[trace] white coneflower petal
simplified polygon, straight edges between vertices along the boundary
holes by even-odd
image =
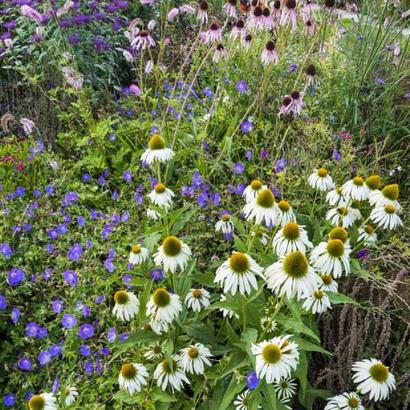
[[[178,356],[174,356],[171,360],[165,359],[160,363],[159,363],[154,372],[154,379],[157,379],[157,385],[164,391],[169,385],[173,392],[174,390],[181,391],[183,387],[184,383],[190,384],[188,379],[185,374],[180,363],[180,359]]]
[[[250,390],[245,390],[244,392],[236,396],[236,397],[233,403],[235,407],[235,410],[248,410],[249,408],[249,398]],[[261,406],[258,406],[257,409],[261,408]]]
[[[283,402],[285,402],[289,400],[293,397],[296,392],[296,388],[297,386],[294,380],[286,378],[283,378],[273,384],[278,398]]]
[[[387,205],[392,205],[399,211],[401,210],[401,206],[397,200],[399,196],[399,186],[396,184],[392,184],[384,187],[381,191],[377,189],[370,192],[369,199],[370,204],[376,207],[381,207]]]
[[[251,349],[253,354],[256,356],[256,372],[259,379],[265,378],[267,383],[277,382],[283,378],[287,378],[290,377],[291,372],[296,369],[299,358],[298,346],[293,342],[289,341],[290,335],[285,335],[287,336],[276,337],[261,342],[257,344],[253,344]]]
[[[357,390],[362,394],[369,394],[370,401],[371,400],[377,401],[386,399],[390,394],[396,388],[394,375],[390,373],[388,367],[376,359],[372,358],[373,359],[367,359],[354,363],[352,367],[353,372],[355,373],[352,378],[353,382],[357,384]]]
[[[403,226],[403,223],[397,213],[398,212],[397,208],[393,205],[389,204],[381,207],[377,207],[373,209],[370,215],[370,218],[375,224],[384,229],[388,229],[393,230],[399,226]]]
[[[232,221],[230,219],[230,215],[226,213],[222,215],[220,220],[215,224],[215,228],[216,232],[221,232],[225,235],[229,235],[233,233],[234,231],[234,225]]]
[[[321,169],[315,169],[313,173],[308,177],[308,182],[311,187],[320,191],[328,191],[335,188],[335,185],[330,175],[328,175],[328,171],[324,168],[319,168]]]
[[[342,187],[342,194],[345,198],[359,201],[363,201],[369,198],[369,190],[365,183],[364,179],[356,175],[352,180],[347,181]]]
[[[262,330],[266,332],[267,334],[272,333],[276,330],[277,326],[277,322],[273,320],[269,317],[267,316],[263,316],[260,321]]]
[[[57,410],[56,398],[55,397],[52,393],[42,393],[37,395],[33,395],[28,402],[29,409],[32,410]]]
[[[145,367],[141,364],[135,363],[131,363],[122,365],[118,379],[120,389],[127,391],[131,395],[142,390],[142,388],[148,384],[147,380],[149,376],[147,371]]]
[[[185,304],[187,305],[188,309],[192,309],[195,312],[200,312],[203,307],[207,307],[210,303],[209,299],[210,295],[208,291],[204,289],[190,289],[185,299]]]
[[[205,365],[210,366],[212,365],[208,358],[212,357],[212,355],[209,350],[209,349],[200,343],[197,343],[186,348],[180,350],[180,362],[182,369],[186,372],[194,374],[203,374],[205,370]]]
[[[65,397],[64,402],[66,406],[71,406],[76,400],[79,393],[78,392],[76,388],[72,386],[68,386],[65,390]]]
[[[157,288],[151,296],[150,300],[147,304],[147,314],[155,321],[171,323],[178,314],[182,311],[182,307],[179,296],[176,294],[168,292],[165,288]]]
[[[305,255],[299,251],[295,251],[285,256],[282,256],[279,261],[266,268],[265,273],[268,288],[272,289],[280,296],[285,295],[289,298],[295,297],[299,300],[308,297],[314,290],[320,286],[321,280],[310,265]]]
[[[267,245],[269,241],[269,237],[266,233],[259,229],[255,230],[257,231],[252,232],[252,234],[251,235],[256,237],[260,241],[262,245],[266,246]]]
[[[136,244],[131,247],[131,249],[129,259],[129,263],[134,265],[138,265],[145,262],[148,259],[149,253],[148,249],[145,248],[140,246],[141,245]]]
[[[322,313],[331,308],[331,304],[329,298],[326,294],[322,289],[316,289],[305,301],[303,304],[303,308],[308,311],[312,312],[314,314],[318,313]]]
[[[157,343],[149,347],[144,353],[144,357],[148,360],[152,361],[160,359],[164,357],[166,344],[164,341],[161,345],[161,343]]]
[[[296,221],[296,218],[291,206],[290,206],[289,202],[285,200],[281,200],[278,204],[277,209],[277,223],[280,227],[292,221]]]
[[[340,395],[330,398],[327,403],[324,410],[365,410],[365,408],[362,404],[360,398],[356,392],[347,393],[347,392]]]
[[[165,144],[165,140],[158,134],[154,134],[151,138],[149,142],[149,146],[145,152],[141,155],[141,161],[146,163],[150,165],[156,162],[164,163],[169,161],[174,157],[174,152],[170,148],[166,148]]]
[[[182,271],[185,269],[191,256],[191,251],[189,247],[178,238],[174,236],[169,236],[165,238],[162,244],[158,249],[158,252],[154,256],[154,261],[156,265],[162,265],[165,271],[175,273],[178,268]]]
[[[358,210],[348,207],[341,206],[341,207],[330,209],[326,214],[326,220],[330,221],[333,226],[341,226],[345,228],[350,228],[358,218],[357,212],[361,213]]]
[[[278,219],[278,215],[277,206],[275,202],[275,198],[271,190],[265,189],[259,192],[256,197],[252,202],[247,203],[243,209],[243,211],[247,220],[254,220],[256,224],[261,224],[263,223],[267,226],[273,226],[277,224]]]
[[[322,283],[319,289],[323,289],[325,291],[336,293],[338,292],[338,285],[331,274],[323,273],[321,273],[320,276]]]
[[[245,199],[247,203],[252,203],[256,198],[259,192],[263,190],[267,189],[267,186],[262,184],[261,180],[256,179],[251,182],[251,184],[246,187],[242,195]]]
[[[282,229],[277,232],[273,240],[273,248],[275,252],[278,256],[283,256],[294,251],[298,250],[305,254],[308,249],[313,248],[313,244],[309,240],[306,232],[303,226],[300,226],[295,222],[292,221],[285,224]]]
[[[147,217],[150,219],[154,220],[158,220],[161,216],[162,215],[158,212],[152,209],[148,208],[147,211]]]
[[[227,317],[231,320],[234,316],[237,320],[239,317],[239,315],[233,311],[229,309],[225,308],[218,309],[222,314],[224,318]],[[222,302],[226,301],[226,296],[222,294],[220,297],[220,301]]]
[[[362,241],[367,244],[369,245],[374,244],[377,242],[377,235],[374,228],[371,225],[367,225],[359,229],[359,234],[358,241]]]
[[[134,318],[138,314],[139,310],[139,301],[137,297],[134,293],[123,290],[119,290],[114,294],[115,305],[113,309],[113,315],[122,321],[128,321]]]
[[[337,188],[328,192],[326,196],[326,202],[331,206],[344,206],[349,202],[343,197],[342,193],[342,189],[341,188]]]
[[[152,190],[148,196],[153,204],[165,209],[168,210],[171,206],[173,202],[173,197],[175,196],[174,192],[161,183],[159,183],[155,185],[153,190]]]
[[[250,294],[252,290],[258,288],[256,276],[263,277],[263,270],[250,256],[240,252],[234,252],[230,258],[217,269],[214,282],[224,287],[224,293],[229,292],[234,295],[239,291],[242,295]]]

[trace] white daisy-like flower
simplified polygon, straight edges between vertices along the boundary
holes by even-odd
[[[32,410],[57,410],[56,398],[55,397],[52,393],[42,393],[37,395],[33,395],[28,402],[29,409]]]
[[[214,281],[224,288],[224,293],[229,292],[234,295],[238,290],[242,295],[251,294],[252,288],[256,289],[258,288],[256,276],[257,275],[263,278],[263,269],[250,256],[240,252],[234,252],[229,259],[225,262],[217,269]]]
[[[138,265],[144,262],[148,259],[149,253],[148,249],[144,248],[137,244],[136,244],[131,247],[131,249],[129,259],[129,263],[134,265]]]
[[[247,203],[252,202],[255,200],[259,192],[263,190],[267,189],[267,186],[262,184],[261,180],[256,179],[251,182],[251,184],[246,187],[242,195],[245,199]]]
[[[326,294],[323,289],[317,289],[303,302],[303,308],[308,311],[312,312],[314,314],[318,313],[322,313],[331,308],[331,304],[329,298]]]
[[[275,202],[275,198],[271,190],[267,189],[262,189],[257,195],[253,202],[248,202],[243,209],[244,214],[248,221],[254,219],[256,224],[260,224],[265,223],[266,226],[273,226],[277,224],[278,216],[277,206]]]
[[[164,320],[160,320],[152,319],[149,322],[149,326],[152,331],[157,334],[160,335],[168,332],[169,328],[170,322]]]
[[[158,249],[158,252],[154,256],[154,261],[156,265],[162,265],[165,271],[175,273],[178,268],[182,271],[185,269],[191,256],[191,251],[189,247],[178,238],[174,236],[169,236],[165,238],[162,244]]]
[[[351,180],[347,181],[342,187],[342,195],[346,198],[352,200],[363,201],[369,198],[369,189],[365,183],[364,178],[357,176]]]
[[[250,390],[245,390],[245,391],[238,395],[236,397],[233,403],[235,407],[235,410],[248,410],[249,408],[249,398]],[[259,405],[257,408],[261,408]]]
[[[278,204],[277,209],[277,225],[282,226],[288,223],[288,222],[295,221],[296,219],[295,215],[289,202],[285,200],[281,200]]]
[[[155,210],[148,208],[147,211],[147,217],[150,219],[154,220],[158,220],[161,216],[161,214]]]
[[[346,229],[342,227],[334,227],[329,233],[329,239],[338,239],[342,241],[344,243],[349,244],[350,242],[349,243],[348,233]]]
[[[221,217],[219,221],[215,224],[215,228],[216,232],[222,232],[223,234],[228,236],[234,232],[234,225],[230,218],[230,216],[228,213],[224,213]]]
[[[238,314],[231,310],[226,308],[222,308],[218,310],[222,313],[222,314],[224,318],[227,317],[231,320],[234,316],[237,320],[239,318]],[[226,296],[222,294],[220,297],[220,300],[221,302],[226,301]]]
[[[345,228],[351,227],[357,218],[357,210],[350,207],[341,206],[336,208],[330,209],[326,214],[326,220],[330,221],[333,226],[342,226]],[[359,214],[360,216],[360,211]]]
[[[212,357],[212,355],[209,350],[209,349],[200,343],[197,343],[186,348],[180,349],[180,362],[182,369],[186,372],[194,374],[203,374],[205,370],[205,365],[210,366],[212,365],[208,358]]]
[[[367,177],[365,181],[366,186],[367,186],[370,191],[377,190],[380,188],[382,183],[381,178],[379,175],[372,175],[368,177]]]
[[[174,151],[166,147],[165,141],[159,134],[154,134],[151,138],[149,142],[148,147],[141,157],[141,161],[150,165],[156,162],[164,163],[170,161],[174,155]]]
[[[369,199],[370,204],[376,207],[381,207],[387,205],[393,205],[397,210],[401,210],[401,206],[398,201],[399,193],[399,186],[396,184],[392,184],[384,187],[381,191],[377,189],[370,192]]]
[[[269,237],[265,232],[260,229],[257,229],[257,230],[251,233],[251,235],[256,237],[260,241],[262,245],[266,246],[267,245],[269,241]]]
[[[327,242],[322,242],[312,250],[311,259],[314,267],[321,273],[329,273],[333,275],[333,277],[338,278],[342,275],[344,270],[346,275],[350,273],[350,257],[351,249],[349,243],[343,243],[343,241],[339,239],[331,239]]]
[[[278,397],[280,401],[285,402],[289,400],[293,397],[296,392],[296,386],[297,388],[296,382],[292,379],[287,378],[283,378],[275,383],[274,384],[274,388]]]
[[[299,300],[308,297],[314,290],[320,286],[321,280],[309,263],[305,255],[299,251],[294,251],[285,256],[282,256],[277,262],[266,268],[265,273],[268,288],[274,290],[278,296],[286,295],[287,298],[295,297]]]
[[[123,290],[119,290],[114,294],[115,305],[112,312],[115,317],[122,321],[128,321],[134,318],[138,314],[139,310],[139,301],[137,297],[134,293],[127,291]]]
[[[181,303],[180,298],[177,294],[168,292],[165,288],[159,288],[155,290],[147,304],[147,313],[153,321],[155,321],[171,323],[178,314],[182,311],[182,307]]]
[[[364,241],[362,242],[372,245],[370,244],[375,244],[377,241],[377,235],[374,228],[370,225],[369,224],[359,229],[359,234],[358,241]]]
[[[403,226],[403,223],[397,213],[398,209],[393,205],[389,204],[381,207],[377,207],[373,209],[370,215],[370,219],[378,226],[384,229],[388,229],[393,230],[399,226]]]
[[[321,273],[320,276],[322,283],[320,287],[320,289],[331,292],[336,293],[338,292],[338,285],[331,274],[323,273]]]
[[[131,395],[142,390],[143,386],[146,386],[148,382],[147,380],[149,376],[147,371],[145,367],[141,364],[137,363],[129,363],[122,365],[118,379],[120,389],[127,391]]]
[[[171,207],[173,201],[172,199],[175,195],[173,191],[166,187],[165,184],[159,183],[155,185],[153,190],[148,195],[148,196],[153,204],[158,206],[167,210]]]
[[[265,316],[260,319],[260,321],[262,330],[266,332],[267,334],[272,333],[276,330],[277,326],[277,322],[273,320],[270,317],[266,316]]]
[[[326,196],[326,202],[331,206],[344,206],[346,205],[348,201],[343,197],[342,192],[342,188],[337,188],[328,192]]]
[[[389,372],[389,368],[377,359],[374,358],[370,359],[364,359],[353,364],[352,369],[355,374],[352,377],[354,383],[356,383],[358,392],[362,394],[369,394],[370,401],[371,400],[377,401],[386,399],[390,394],[396,388],[394,375]]]
[[[185,374],[181,365],[179,356],[175,355],[171,360],[165,359],[160,363],[159,363],[154,372],[154,379],[157,379],[157,385],[164,391],[169,385],[173,392],[174,390],[181,391],[184,383],[190,384],[188,379]]]
[[[332,398],[328,399],[328,403],[326,405],[324,410],[365,410],[365,408],[362,404],[360,398],[357,393],[353,392],[347,393],[348,392],[338,395]]]
[[[161,343],[156,343],[148,348],[144,353],[144,356],[146,359],[151,361],[158,360],[164,357],[165,349],[165,342]]]
[[[309,240],[306,232],[303,226],[300,226],[295,222],[292,221],[285,224],[282,229],[277,232],[273,240],[273,248],[275,252],[278,256],[283,256],[294,251],[298,250],[305,254],[308,249],[313,248],[313,244]]]
[[[252,344],[252,352],[256,357],[256,372],[259,379],[265,378],[267,383],[277,382],[284,378],[289,378],[292,371],[296,369],[299,359],[299,353],[297,344],[288,340],[291,336],[287,335],[272,338],[272,339],[263,341],[257,344]]]
[[[311,187],[320,191],[328,191],[335,188],[335,185],[332,178],[328,173],[327,169],[323,168],[319,168],[321,169],[315,169],[313,173],[309,176],[307,181]]]
[[[71,406],[76,400],[79,393],[78,392],[76,388],[72,386],[67,386],[69,387],[65,388],[64,393],[65,399],[64,397],[64,402],[66,406]]]
[[[196,288],[198,289],[190,289],[185,299],[185,304],[187,305],[188,309],[192,309],[194,312],[198,312],[202,310],[202,308],[209,306],[210,302],[209,300],[210,294],[206,289],[200,288],[202,289]]]

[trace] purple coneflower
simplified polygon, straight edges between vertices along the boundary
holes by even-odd
[[[310,0],[307,0],[302,9],[302,17],[304,21],[307,21],[312,16],[315,11],[319,9],[319,6],[314,2]]]
[[[207,1],[203,0],[202,0],[199,5],[197,16],[198,21],[202,24],[206,24],[208,21],[208,5]]]
[[[313,37],[313,36],[315,32],[316,24],[313,20],[309,20],[305,22],[305,26],[306,34],[308,37]]]
[[[269,8],[267,7],[266,6],[263,10],[263,24],[264,28],[269,30],[273,28],[274,26],[274,21],[271,15],[271,12]]]
[[[222,44],[218,44],[216,47],[212,60],[214,63],[218,63],[221,60],[226,58],[227,56],[227,52],[225,48]]]
[[[222,29],[219,25],[219,24],[215,22],[210,25],[210,26],[206,33],[205,38],[205,42],[209,44],[209,43],[213,43],[221,40],[222,36]]]
[[[296,0],[285,0],[285,7],[283,8],[281,17],[280,21],[280,25],[285,25],[290,23],[292,28],[292,31],[295,31],[297,26],[297,16],[296,12],[297,2]]]
[[[226,15],[229,17],[235,18],[237,15],[237,0],[227,0],[224,6],[223,5],[223,9]]]
[[[277,55],[275,43],[272,41],[268,41],[262,53],[261,59],[263,64],[268,65],[272,63],[277,63],[278,61],[278,55]]]
[[[154,47],[155,46],[155,42],[151,36],[149,35],[148,31],[142,30],[140,31],[139,31],[136,37],[132,40],[131,45],[134,49],[138,51],[142,50],[143,51],[150,47]]]
[[[248,49],[251,43],[252,39],[252,35],[250,34],[246,34],[246,35],[242,37],[242,46],[246,49]]]
[[[230,36],[233,40],[235,40],[239,37],[242,37],[245,31],[245,24],[243,20],[241,19],[239,19],[235,24],[232,29]]]
[[[247,21],[247,28],[251,30],[262,30],[264,27],[264,18],[263,11],[262,7],[258,5],[258,6],[254,7]]]

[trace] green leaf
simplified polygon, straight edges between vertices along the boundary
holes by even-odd
[[[359,307],[362,307],[362,305],[354,299],[346,295],[339,293],[330,292],[326,292],[332,304],[352,304]]]
[[[300,354],[299,359],[299,363],[294,375],[299,381],[300,385],[299,396],[301,402],[303,403],[307,387],[307,380],[308,364],[307,357],[305,352],[301,351]]]
[[[332,357],[332,353],[323,348],[319,345],[308,341],[299,337],[296,336],[291,339],[296,342],[301,350],[319,352]]]
[[[232,375],[231,381],[228,386],[228,387],[225,392],[221,402],[218,408],[218,410],[223,410],[227,409],[233,400],[236,394],[240,392],[245,386],[245,382],[243,381],[238,382],[236,375]]]
[[[293,332],[291,333],[298,334],[305,334],[312,337],[313,338],[317,341],[320,342],[320,338],[319,337],[315,332],[305,325],[304,325],[302,321],[294,318],[288,317],[282,314],[278,314],[275,320],[282,326],[287,330],[289,330]]]
[[[167,393],[161,389],[157,387],[154,387],[152,391],[152,392],[151,396],[154,401],[158,401],[164,403],[169,403],[174,402],[177,400],[174,395],[171,395]]]

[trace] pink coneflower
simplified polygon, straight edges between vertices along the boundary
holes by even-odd
[[[303,6],[302,11],[302,16],[304,20],[305,21],[309,20],[309,19],[313,14],[314,12],[320,8],[316,3],[310,0],[307,0],[305,5]]]
[[[313,85],[316,73],[316,67],[312,64],[311,64],[307,66],[305,70],[305,78],[308,84],[309,85]]]
[[[187,4],[188,5],[183,5],[179,7],[179,10],[181,14],[194,14],[196,11],[195,7],[191,5]]]
[[[279,0],[275,0],[273,4],[272,16],[275,21],[280,21],[281,15],[281,1]]]
[[[242,46],[246,49],[248,49],[251,43],[252,39],[252,35],[251,34],[247,34],[242,37],[242,42],[241,40]]]
[[[202,24],[206,24],[208,21],[208,5],[207,1],[204,0],[200,2],[198,11],[197,16],[198,21]]]
[[[246,24],[248,29],[253,30],[259,30],[263,29],[264,25],[264,21],[263,10],[261,6],[257,6],[252,9],[252,10]]]
[[[167,18],[169,21],[173,21],[179,14],[179,12],[180,12],[178,8],[172,8],[169,12],[167,16]]]
[[[292,103],[292,108],[291,110],[293,111],[294,115],[299,115],[302,109],[303,103],[303,98],[304,94],[297,91],[293,91],[291,94]]]
[[[230,36],[233,40],[235,40],[239,37],[242,37],[245,31],[245,23],[242,19],[238,19],[231,31]]]
[[[227,0],[223,8],[224,11],[227,16],[230,17],[236,18],[237,14],[237,0]]]
[[[218,63],[221,60],[226,58],[227,56],[227,52],[225,48],[222,44],[218,44],[216,47],[212,60],[214,63]]]
[[[281,17],[280,21],[280,25],[285,25],[290,23],[292,28],[292,31],[295,31],[297,26],[297,17],[296,10],[297,4],[296,0],[285,0],[285,7],[283,8]]]
[[[222,29],[219,25],[219,24],[215,22],[216,23],[212,23],[206,33],[205,43],[213,43],[221,40],[222,36]]]
[[[274,22],[272,18],[270,9],[267,7],[266,6],[263,10],[263,25],[265,28],[269,30],[273,28],[274,24]]]
[[[291,96],[288,95],[284,97],[281,104],[278,115],[280,117],[282,116],[290,113],[292,108],[292,100]]]
[[[272,63],[277,63],[278,61],[278,55],[277,55],[275,43],[272,41],[268,41],[262,53],[261,59],[263,64],[268,65]]]
[[[150,47],[154,47],[155,46],[155,42],[151,36],[149,35],[148,31],[142,30],[141,30],[133,40],[130,45],[137,51],[143,51]]]
[[[305,22],[305,26],[306,34],[308,37],[313,37],[315,32],[316,27],[316,23],[312,20],[309,20]]]

